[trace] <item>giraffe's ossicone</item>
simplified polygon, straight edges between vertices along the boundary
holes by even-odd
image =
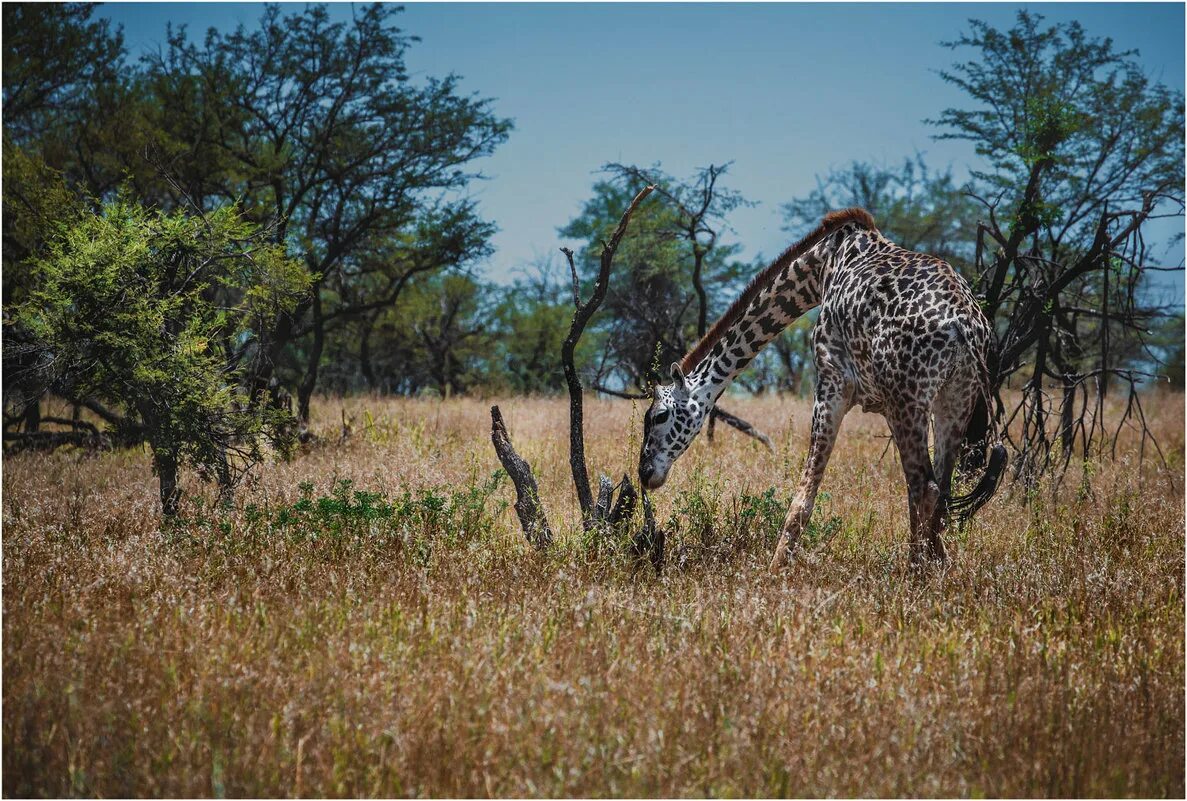
[[[772,567],[783,564],[811,515],[814,500],[843,417],[855,405],[885,415],[899,451],[907,484],[913,559],[945,557],[940,535],[950,511],[969,517],[994,493],[1005,465],[1005,449],[997,442],[978,486],[966,496],[949,498],[954,467],[963,445],[982,457],[992,438],[987,361],[993,333],[966,281],[945,260],[901,248],[878,232],[872,217],[861,208],[827,214],[820,226],[765,268],[682,361],[672,365],[673,384],[657,386],[645,419],[638,477],[650,491],[662,487],[676,459],[688,448],[726,387],[761,349],[808,309],[821,307],[812,337],[817,378],[809,452],[796,496],[791,505]],[[934,432],[934,456],[928,453],[929,426]]]

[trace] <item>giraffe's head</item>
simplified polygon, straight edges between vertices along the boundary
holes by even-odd
[[[652,404],[645,415],[643,437],[639,466],[639,478],[645,489],[656,490],[663,485],[673,463],[689,446],[702,427],[710,410],[710,404],[691,388],[679,364],[673,363],[671,370],[674,381],[673,385],[658,385],[654,388]]]

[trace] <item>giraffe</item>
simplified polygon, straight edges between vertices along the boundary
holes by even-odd
[[[688,448],[731,380],[791,322],[815,306],[821,309],[811,337],[817,375],[807,458],[771,564],[772,571],[786,564],[809,518],[844,415],[855,406],[884,415],[900,455],[907,487],[911,563],[947,559],[941,535],[951,514],[966,520],[992,496],[1004,470],[1007,452],[999,442],[993,445],[982,479],[967,496],[951,497],[953,472],[963,444],[970,446],[969,463],[982,466],[991,433],[987,357],[993,333],[967,283],[945,260],[901,248],[882,235],[867,210],[854,208],[828,213],[818,227],[759,273],[734,303],[682,360],[671,365],[672,384],[656,386],[645,419],[638,474],[645,489],[660,489],[676,459]],[[928,455],[929,424],[934,435],[934,455]]]

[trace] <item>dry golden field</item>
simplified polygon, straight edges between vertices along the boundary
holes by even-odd
[[[806,443],[809,405],[794,399],[732,400],[730,407],[775,436],[775,454],[721,426],[715,443],[698,440],[656,499],[660,521],[670,525],[668,565],[662,577],[629,562],[622,543],[579,533],[567,463],[567,406],[563,400],[501,399],[515,445],[533,464],[559,542],[543,556],[523,543],[489,438],[488,403],[477,400],[322,399],[314,425],[326,438],[286,463],[260,466],[226,519],[209,510],[210,491],[191,475],[185,487],[207,501],[187,504],[183,523],[161,530],[156,517],[156,488],[145,453],[19,455],[3,462],[3,792],[5,796],[405,796],[822,796],[1173,796],[1184,795],[1184,595],[1183,396],[1165,395],[1147,402],[1171,466],[1137,465],[1133,448],[1025,498],[1007,486],[965,529],[947,533],[951,566],[919,574],[908,569],[905,489],[881,417],[852,413],[845,423],[803,550],[787,573],[772,577],[765,568]],[[599,401],[588,407],[590,468],[620,475],[634,464],[642,410],[625,401]],[[338,442],[342,406],[354,420],[351,438]]]

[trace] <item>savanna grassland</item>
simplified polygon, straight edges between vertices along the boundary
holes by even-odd
[[[5,796],[568,795],[1182,796],[1184,792],[1184,595],[1183,397],[1165,394],[1146,403],[1170,465],[1137,461],[1136,442],[1029,495],[1008,486],[967,527],[947,533],[951,566],[919,574],[908,569],[905,491],[882,418],[854,412],[845,424],[802,552],[788,571],[772,578],[766,565],[806,443],[809,406],[794,399],[733,400],[730,407],[774,435],[775,453],[720,426],[715,443],[697,442],[657,498],[659,520],[670,527],[664,575],[633,565],[619,540],[580,534],[567,463],[567,405],[561,400],[507,399],[500,403],[517,447],[533,464],[559,542],[542,555],[524,543],[489,438],[488,404],[478,400],[321,399],[313,425],[324,437],[285,463],[257,467],[227,516],[213,511],[211,490],[188,475],[182,522],[161,528],[149,459],[145,452],[26,454],[3,459],[3,792]],[[587,407],[590,468],[620,475],[635,462],[641,410],[626,401],[599,401]],[[340,440],[344,408],[353,433]]]

